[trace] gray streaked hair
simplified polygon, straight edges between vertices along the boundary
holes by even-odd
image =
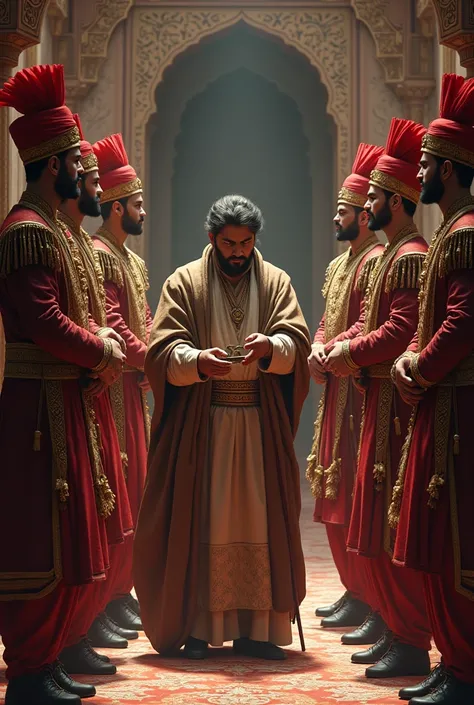
[[[242,226],[247,227],[257,236],[263,228],[264,222],[262,214],[259,208],[251,200],[239,195],[226,195],[215,202],[210,209],[205,222],[205,228],[207,232],[211,233],[215,236],[219,234],[226,225]]]

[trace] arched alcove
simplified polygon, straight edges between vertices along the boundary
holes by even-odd
[[[334,189],[334,126],[326,111],[327,94],[317,72],[303,56],[280,41],[241,22],[221,33],[210,36],[180,55],[168,69],[156,92],[157,111],[148,124],[147,150],[150,167],[147,177],[148,225],[148,260],[152,281],[151,304],[156,304],[163,281],[176,266],[199,256],[207,240],[203,227],[204,218],[211,203],[226,192],[241,192],[256,201],[263,211],[267,225],[260,243],[264,256],[290,273],[309,326],[313,329],[319,320],[322,308],[320,292],[326,266],[334,251],[331,219]],[[301,437],[301,453],[307,452],[314,414],[311,402],[304,416]]]

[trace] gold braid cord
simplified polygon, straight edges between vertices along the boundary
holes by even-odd
[[[22,267],[33,265],[39,265],[57,271],[61,270],[61,262],[56,239],[53,231],[41,224],[33,222],[15,223],[5,230],[0,239],[0,276],[5,277]]]
[[[362,261],[378,242],[377,238],[373,236],[367,240],[358,252],[354,253],[349,249],[330,263],[326,273],[326,278],[323,290],[323,295],[326,299],[325,320],[325,342],[327,342],[347,329],[350,300],[351,294],[355,285],[355,278],[359,267]],[[338,388],[337,393],[334,438],[332,452],[332,462],[326,470],[320,462],[320,453],[321,435],[325,412],[326,390],[322,393],[315,425],[315,429],[311,453],[307,460],[308,464],[306,474],[314,496],[318,498],[323,497],[323,486],[325,499],[337,500],[341,474],[342,459],[339,454],[339,449],[345,412],[348,400],[348,391],[351,380],[347,378],[337,380]]]
[[[396,481],[393,489],[391,502],[388,513],[388,520],[390,528],[396,529],[399,523],[401,506],[403,494],[404,483],[408,458],[416,417],[417,408],[415,407],[412,412],[407,431],[407,435],[404,443],[402,449],[399,467]]]

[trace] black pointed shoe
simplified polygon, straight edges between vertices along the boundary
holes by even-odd
[[[352,627],[356,627],[362,624],[366,618],[370,610],[370,608],[364,603],[349,596],[343,603],[336,612],[329,616],[322,619],[321,622],[321,626],[327,628]]]
[[[96,696],[96,688],[92,685],[81,683],[72,679],[70,675],[66,671],[61,663],[57,661],[53,669],[53,677],[57,684],[65,691],[78,696],[83,699]]]
[[[49,666],[36,673],[29,673],[11,679],[8,684],[5,697],[5,705],[80,705],[81,701],[80,697],[64,690],[55,680],[53,676],[53,667]]]
[[[375,664],[366,669],[365,674],[367,678],[390,678],[410,676],[427,676],[431,671],[430,665],[429,652],[410,645],[405,644],[394,638],[389,649],[381,659]]]
[[[139,638],[139,634],[138,631],[124,628],[120,626],[105,612],[100,615],[103,622],[109,629],[109,630],[127,640],[134,640]]]
[[[184,657],[194,660],[198,660],[205,659],[208,654],[208,642],[192,637],[188,637],[185,644],[183,652]]]
[[[128,644],[128,641],[109,629],[109,628],[100,614],[94,621],[89,630],[88,634],[88,638],[92,646],[98,648],[115,648],[120,649],[127,648]]]
[[[241,638],[234,640],[233,645],[234,652],[238,654],[266,660],[286,660],[286,653],[281,648],[270,642],[266,642],[258,641],[247,638]]]
[[[414,697],[409,701],[409,705],[471,705],[474,701],[474,684],[464,682],[459,680],[450,672],[446,670],[444,679],[431,693],[423,697]]]
[[[385,632],[387,628],[385,623],[379,613],[371,611],[364,622],[358,628],[351,632],[342,635],[341,640],[342,643],[348,645],[358,645],[375,644]]]
[[[126,602],[133,611],[139,616],[141,616],[141,612],[140,605],[138,601],[134,596],[130,594],[124,598]]]
[[[143,627],[140,616],[129,606],[129,596],[128,596],[114,600],[107,605],[106,612],[120,627],[133,630],[143,630]]]
[[[88,640],[83,638],[78,644],[64,649],[59,656],[59,659],[68,674],[100,675],[114,675],[117,671],[115,664],[104,662],[92,648]]]
[[[318,608],[317,607],[314,614],[318,617],[328,617],[334,614],[342,605],[349,595],[349,592],[345,592],[337,601],[330,605]]]
[[[416,685],[403,688],[399,691],[399,698],[403,700],[410,700],[416,697],[423,697],[430,694],[435,689],[445,680],[446,675],[446,671],[443,664],[441,663],[434,668],[425,680]]]
[[[390,630],[386,630],[376,643],[363,651],[354,653],[351,657],[352,663],[359,664],[364,664],[364,665],[377,663],[385,654],[389,650],[394,636]]]

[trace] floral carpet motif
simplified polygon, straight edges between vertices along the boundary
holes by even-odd
[[[145,637],[129,643],[128,649],[106,651],[118,668],[117,675],[110,677],[78,677],[97,686],[97,697],[86,702],[102,705],[139,704],[152,705],[332,705],[337,702],[346,705],[394,705],[401,702],[398,698],[398,689],[421,679],[397,679],[371,682],[364,677],[364,667],[351,664],[350,657],[355,648],[341,645],[340,634],[346,630],[323,630],[314,615],[314,608],[332,602],[343,593],[328,548],[324,527],[311,521],[312,501],[306,496],[302,519],[302,532],[306,559],[308,593],[301,610],[307,650],[304,654],[299,649],[298,633],[294,627],[294,644],[287,649],[288,659],[283,662],[269,662],[234,656],[231,648],[213,649],[211,658],[198,663],[176,658],[163,658],[156,654]],[[4,672],[0,672],[0,698],[4,697],[5,687]],[[438,659],[437,653],[432,651],[433,662]]]

